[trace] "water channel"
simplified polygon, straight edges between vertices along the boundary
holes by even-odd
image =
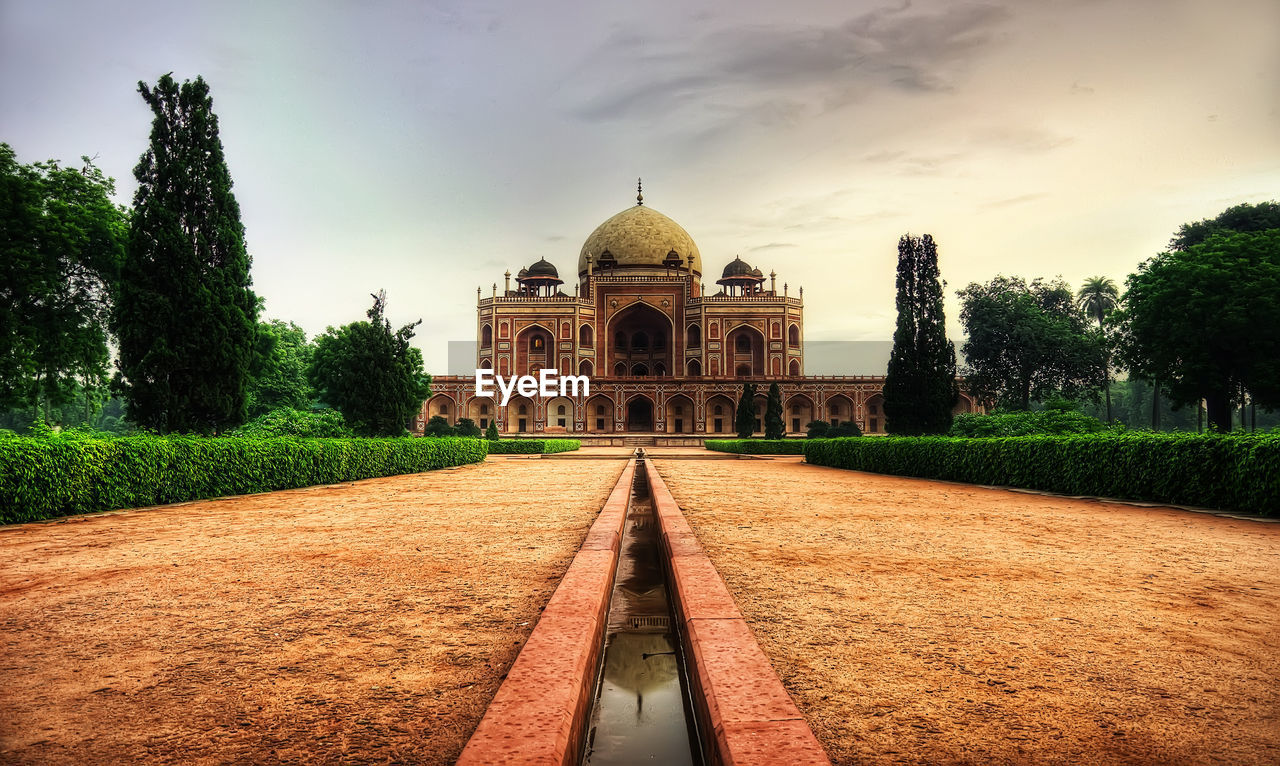
[[[606,629],[605,645],[582,760],[591,766],[631,766],[635,764],[668,764],[675,766],[702,764],[678,629],[671,607],[659,531],[645,475],[644,458],[639,456],[632,487]]]

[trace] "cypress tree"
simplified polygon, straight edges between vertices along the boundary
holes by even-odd
[[[953,409],[958,399],[954,345],[946,339],[943,303],[943,284],[938,271],[936,243],[927,233],[921,239],[907,235],[900,238],[897,278],[897,325],[883,393],[887,432],[895,434],[912,435],[944,433],[950,428]]]
[[[783,407],[780,389],[777,383],[772,382],[768,392],[764,424],[765,439],[781,439],[785,434],[785,426],[783,416]]]
[[[754,402],[755,392],[755,385],[749,382],[743,384],[743,390],[737,406],[735,421],[737,436],[742,439],[751,438],[755,431],[755,406]]]
[[[128,419],[139,425],[162,432],[218,433],[243,423],[247,417],[247,392],[256,334],[257,299],[251,288],[249,256],[207,84],[199,77],[178,85],[168,73],[152,88],[140,81],[138,90],[154,114],[149,146],[134,170],[138,183],[124,265],[117,291],[112,325],[119,339],[120,367]]]

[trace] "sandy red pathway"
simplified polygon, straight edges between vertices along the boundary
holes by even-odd
[[[451,763],[477,722],[624,465],[616,462],[531,460],[491,463],[432,473],[190,504],[53,524],[0,529],[0,763],[229,763],[234,762]]]
[[[1280,526],[1184,512],[1073,500],[823,468],[785,460],[655,461],[787,688],[838,763],[1280,763],[1280,601]]]

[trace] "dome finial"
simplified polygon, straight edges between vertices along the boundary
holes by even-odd
[[[642,207],[643,203],[642,186],[640,177],[637,180],[637,205]]]

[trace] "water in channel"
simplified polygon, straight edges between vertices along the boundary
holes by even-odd
[[[701,764],[680,643],[674,627],[658,530],[641,457],[637,462],[606,629],[605,646],[582,762],[591,766],[630,766],[636,764],[668,764],[678,766]]]

